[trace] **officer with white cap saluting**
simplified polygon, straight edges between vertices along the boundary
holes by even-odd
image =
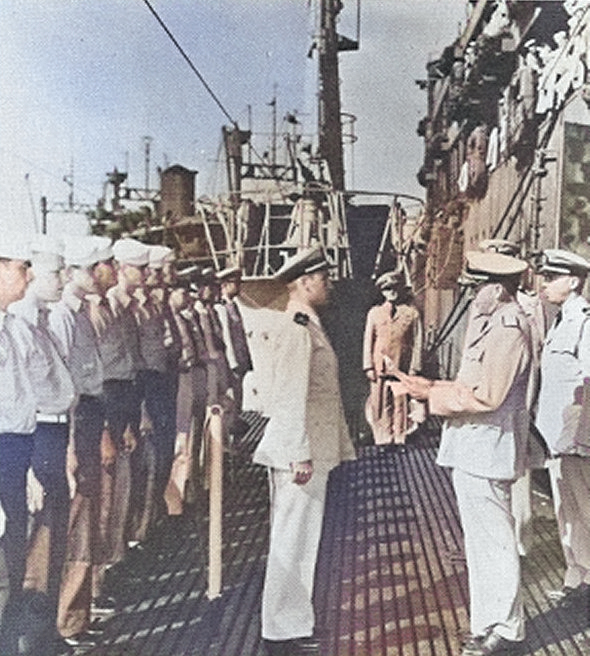
[[[521,597],[520,565],[510,501],[512,482],[524,473],[530,413],[526,409],[527,390],[531,382],[532,357],[530,327],[526,317],[514,297],[522,274],[528,266],[525,261],[499,253],[474,251],[466,253],[466,265],[463,279],[477,286],[477,292],[472,302],[460,368],[455,381],[432,381],[399,373],[411,396],[428,401],[430,413],[446,417],[437,461],[439,465],[451,468],[464,533],[470,593],[470,618],[472,638],[464,647],[463,654],[477,656],[505,653],[524,639],[524,615]]]
[[[287,285],[289,299],[286,311],[277,321],[270,346],[272,363],[271,396],[268,411],[270,418],[261,441],[254,455],[254,461],[268,467],[271,492],[271,523],[270,542],[262,604],[262,635],[269,654],[319,653],[319,644],[314,636],[314,614],[312,600],[315,567],[323,517],[328,473],[344,460],[355,459],[355,452],[345,420],[340,394],[336,356],[318,318],[317,310],[329,300],[329,264],[321,248],[312,248],[293,255],[275,275]]]
[[[566,566],[563,588],[549,593],[564,605],[583,604],[590,596],[590,305],[581,295],[590,267],[590,263],[579,255],[560,249],[548,249],[543,252],[539,270],[544,280],[541,292],[547,301],[560,308],[547,333],[541,356],[541,383],[536,424],[546,442],[552,457],[548,461],[548,465],[558,525]]]

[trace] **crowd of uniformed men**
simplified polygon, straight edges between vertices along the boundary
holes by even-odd
[[[193,267],[184,278],[176,274],[173,251],[165,246],[144,244],[135,240],[88,236],[58,240],[41,234],[31,242],[22,235],[4,233],[0,238],[0,492],[3,538],[0,559],[0,613],[5,610],[0,654],[20,653],[12,635],[32,600],[22,589],[43,591],[44,614],[55,628],[53,642],[44,644],[43,655],[67,653],[76,646],[93,644],[96,615],[113,610],[115,601],[101,591],[106,570],[124,557],[128,549],[146,538],[157,523],[181,512],[193,454],[198,452],[206,406],[219,405],[224,409],[228,434],[240,409],[243,377],[252,365],[240,312],[235,300],[240,288],[241,270],[235,266],[218,273]]]
[[[184,283],[175,276],[172,250],[123,238],[113,244],[101,236],[68,239],[64,246],[44,236],[29,245],[21,238],[5,234],[0,235],[0,496],[4,534],[0,562],[0,600],[7,618],[11,603],[18,605],[23,586],[46,591],[51,619],[58,631],[53,654],[92,640],[92,612],[113,604],[100,590],[106,568],[122,559],[130,543],[143,540],[156,519],[181,512],[191,454],[196,452],[207,405],[222,406],[230,433],[241,407],[243,375],[253,367],[239,308],[240,270],[196,271]],[[571,609],[590,601],[590,305],[582,295],[590,264],[578,255],[559,249],[545,250],[539,269],[545,300],[559,309],[547,331],[540,299],[523,288],[522,277],[529,267],[512,243],[494,240],[467,254],[461,282],[474,288],[460,366],[455,381],[430,380],[418,375],[421,334],[418,314],[410,307],[404,277],[389,271],[376,281],[386,300],[367,320],[364,366],[372,386],[367,413],[378,443],[403,441],[409,425],[403,397],[427,404],[430,413],[445,417],[437,463],[451,469],[464,535],[469,583],[471,636],[462,649],[465,656],[486,656],[518,651],[525,632],[519,559],[527,549],[526,521],[530,514],[530,468],[547,466],[566,565],[563,587],[552,595]],[[330,469],[356,456],[344,417],[335,355],[317,313],[328,300],[330,264],[319,247],[293,255],[276,274],[288,291],[287,311],[277,320],[268,346],[270,394],[264,410],[270,418],[253,459],[268,468],[271,495],[271,534],[262,610],[262,636],[270,655],[319,653],[313,608],[313,581]]]

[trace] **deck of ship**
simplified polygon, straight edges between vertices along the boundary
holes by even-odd
[[[458,514],[448,472],[435,465],[437,433],[424,431],[414,436],[404,448],[360,447],[358,460],[339,467],[331,476],[317,575],[316,611],[323,656],[451,656],[459,654],[461,639],[468,630],[466,572]],[[165,524],[141,549],[132,549],[126,560],[109,571],[108,589],[118,599],[119,612],[103,621],[104,632],[99,645],[87,652],[88,656],[261,656],[264,652],[260,639],[260,604],[268,537],[268,498],[265,472],[247,459],[262,430],[263,419],[252,413],[245,415],[251,426],[242,446],[242,458],[234,456],[225,471],[223,531],[223,588],[221,597],[211,601],[206,597],[208,520],[205,496],[179,521]],[[524,598],[527,616],[527,636],[522,655],[590,655],[590,617],[588,608],[562,609],[547,598],[546,591],[560,587],[563,563],[551,501],[537,484],[534,495],[534,542],[523,562]]]

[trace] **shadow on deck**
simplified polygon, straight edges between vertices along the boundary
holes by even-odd
[[[420,434],[404,448],[363,447],[357,461],[337,468],[331,478],[318,569],[316,604],[323,656],[449,656],[459,654],[461,637],[468,631],[468,593],[458,514],[448,472],[434,465],[437,435]],[[126,560],[109,571],[108,589],[119,601],[120,612],[103,621],[104,632],[100,645],[87,652],[88,656],[260,656],[264,653],[260,640],[260,604],[268,537],[268,497],[265,471],[245,458],[233,460],[226,469],[223,529],[223,596],[210,602],[207,598],[207,510],[205,496],[187,516],[163,525],[143,548],[131,550]],[[522,655],[590,655],[590,619],[587,609],[560,609],[546,598],[546,591],[561,586],[563,562],[550,500],[540,492],[535,493],[535,540],[528,556],[522,560],[528,635]],[[248,456],[261,433],[263,420],[249,413],[250,430],[244,444],[244,456]]]

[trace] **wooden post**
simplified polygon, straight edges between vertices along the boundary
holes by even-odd
[[[222,564],[222,516],[223,470],[223,443],[222,410],[220,406],[212,406],[210,410],[209,427],[209,571],[207,597],[211,600],[221,596]]]

